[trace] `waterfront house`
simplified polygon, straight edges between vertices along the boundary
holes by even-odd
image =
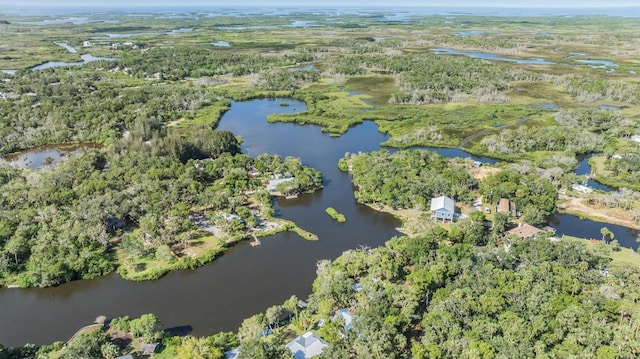
[[[286,178],[280,178],[269,180],[268,184],[267,185],[267,190],[269,193],[273,193],[277,192],[276,188],[279,184],[287,182],[294,180],[294,178],[292,177],[288,177]]]
[[[327,345],[324,341],[313,333],[309,331],[297,337],[286,345],[293,355],[295,359],[307,359],[316,356],[320,355],[324,349]]]
[[[157,343],[146,344],[142,344],[140,347],[140,353],[143,355],[153,355],[156,351],[159,345],[159,343],[155,342]]]
[[[517,227],[505,232],[506,235],[513,234],[521,239],[525,239],[534,238],[541,232],[541,230],[529,224],[525,223],[519,223]]]
[[[450,198],[445,196],[440,196],[431,200],[431,218],[437,221],[446,222],[453,222],[454,217],[455,213],[454,201]]]
[[[588,194],[593,192],[593,189],[587,186],[586,186],[579,184],[573,184],[572,187],[572,189],[576,191],[584,194]]]

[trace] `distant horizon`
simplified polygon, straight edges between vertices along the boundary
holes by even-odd
[[[620,0],[604,3],[600,0],[566,0],[561,2],[550,0],[541,0],[535,3],[520,1],[494,0],[481,3],[475,3],[469,0],[455,0],[448,4],[432,4],[414,0],[402,0],[391,3],[387,0],[372,0],[368,3],[364,4],[350,0],[328,0],[321,2],[309,2],[304,4],[291,0],[268,1],[252,0],[241,0],[232,6],[227,3],[218,4],[202,0],[191,0],[184,3],[177,3],[172,0],[139,0],[135,1],[113,0],[108,3],[98,0],[75,0],[57,1],[53,3],[40,0],[22,0],[18,2],[0,0],[0,6],[58,8],[62,7],[97,8],[130,7],[164,8],[171,7],[196,7],[219,8],[248,7],[260,7],[264,8],[279,7],[306,8],[310,7],[331,8],[425,8],[510,8],[551,9],[573,9],[577,8],[586,9],[609,8],[640,8],[640,4],[635,0]]]

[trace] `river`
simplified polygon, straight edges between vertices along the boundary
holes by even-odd
[[[377,247],[398,233],[396,229],[401,223],[389,214],[378,212],[355,202],[349,175],[337,170],[337,161],[347,152],[378,150],[388,136],[379,132],[376,123],[366,122],[351,129],[341,137],[335,138],[321,132],[319,126],[266,122],[266,115],[273,113],[293,113],[307,110],[304,103],[290,99],[258,100],[235,102],[221,120],[218,129],[229,130],[243,137],[242,151],[253,156],[266,152],[300,157],[303,163],[322,171],[325,177],[324,190],[294,199],[278,199],[275,204],[276,215],[295,221],[300,227],[319,235],[320,241],[306,241],[291,232],[262,239],[262,246],[252,247],[245,242],[239,244],[214,261],[198,269],[173,272],[156,281],[140,282],[125,281],[115,274],[91,280],[83,280],[43,289],[0,289],[0,343],[6,346],[22,345],[26,342],[41,344],[67,339],[79,328],[90,323],[100,314],[110,318],[127,315],[132,317],[147,313],[157,314],[166,327],[183,334],[206,335],[223,330],[236,330],[244,318],[263,311],[270,306],[281,303],[293,294],[305,299],[310,292],[318,260],[335,258],[345,250],[363,245]],[[575,225],[581,230],[587,228],[583,223],[573,223],[575,216],[561,215],[556,217],[561,223],[553,223],[562,233],[581,235],[573,232]],[[622,244],[630,244],[633,233],[606,224]],[[329,205],[345,215],[348,222],[340,224],[328,217],[324,211]],[[481,160],[458,149],[433,149],[444,155],[470,157]],[[584,237],[599,236],[599,230],[604,224],[588,221],[595,228]],[[290,106],[279,106],[285,100]]]

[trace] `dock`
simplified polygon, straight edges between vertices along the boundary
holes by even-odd
[[[261,245],[261,242],[255,234],[252,234],[254,240],[250,243],[253,247]]]

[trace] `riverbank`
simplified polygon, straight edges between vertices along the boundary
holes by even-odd
[[[199,231],[208,232],[206,236],[199,236],[182,244],[175,244],[172,249],[166,245],[158,246],[155,257],[129,257],[120,250],[116,251],[119,258],[117,272],[124,279],[134,281],[156,280],[172,271],[191,269],[195,269],[213,261],[224,254],[227,250],[243,241],[273,236],[285,232],[292,232],[307,240],[312,241],[319,240],[318,236],[299,227],[295,222],[280,218],[275,218],[262,211],[255,214],[258,226],[250,229],[241,234],[231,234],[210,223],[205,227],[201,227]],[[158,251],[162,251],[163,255],[158,255]]]
[[[622,160],[621,158],[617,159],[613,158],[609,159],[604,155],[594,155],[589,160],[589,165],[591,166],[592,170],[591,174],[592,178],[605,185],[616,188],[625,188],[640,192],[640,183],[636,181],[632,174],[635,171],[629,171],[629,173],[625,173],[626,178],[624,178],[622,173],[617,177],[613,172],[606,169],[607,165],[606,162],[611,161]]]
[[[421,233],[424,233],[426,229],[430,227],[433,223],[427,216],[427,213],[417,208],[407,209],[395,209],[389,206],[378,204],[365,203],[364,205],[376,211],[390,214],[401,221],[402,225],[396,228],[397,231],[408,236],[415,236]]]
[[[640,223],[634,220],[632,215],[630,213],[619,208],[610,208],[598,206],[591,206],[584,203],[584,198],[576,197],[565,195],[560,195],[558,203],[558,212],[561,213],[571,214],[576,216],[590,219],[599,222],[616,224],[635,229],[640,229]]]
[[[571,236],[564,235],[561,240],[566,241],[582,243],[589,251],[608,251],[607,256],[612,259],[612,263],[615,265],[630,265],[640,269],[640,255],[634,250],[622,247],[616,247],[613,245],[604,243],[604,242],[596,240],[592,240]]]

